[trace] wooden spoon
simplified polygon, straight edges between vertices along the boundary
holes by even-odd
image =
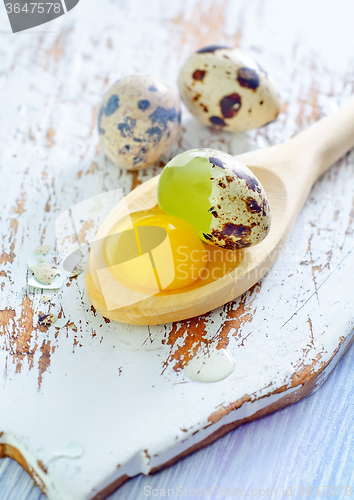
[[[272,224],[269,235],[258,245],[245,249],[239,265],[225,276],[203,286],[173,294],[148,296],[127,289],[123,287],[114,293],[127,300],[125,305],[116,309],[104,299],[101,288],[102,279],[98,279],[96,268],[96,255],[102,255],[102,248],[97,250],[94,259],[91,251],[86,277],[86,286],[89,297],[96,309],[105,317],[116,321],[133,324],[159,324],[181,320],[203,314],[236,298],[246,291],[264,276],[275,262],[283,247],[296,218],[302,207],[315,181],[333,164],[354,146],[354,100],[350,100],[346,105],[331,115],[319,121],[283,144],[243,154],[236,157],[254,172],[266,191],[271,208]],[[95,241],[98,247],[113,225],[126,214],[154,208],[157,204],[157,187],[159,175],[130,192],[112,211],[96,235]]]

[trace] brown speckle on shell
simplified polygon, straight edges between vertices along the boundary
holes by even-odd
[[[215,126],[224,127],[228,126],[227,125],[225,121],[221,118],[217,116],[211,116],[209,119],[210,123]]]
[[[237,70],[237,80],[238,82],[242,87],[250,89],[254,91],[258,88],[260,81],[259,75],[258,75],[257,71],[254,70],[250,68],[244,67]]]
[[[121,149],[119,150],[119,154],[128,154],[130,151],[130,145],[126,144],[128,145],[126,145]]]
[[[270,211],[270,209],[269,204],[267,200],[265,199],[264,198],[262,204],[263,216],[265,216],[268,214],[266,213]]]
[[[228,235],[242,238],[247,237],[251,234],[251,230],[255,225],[255,223],[252,223],[251,226],[245,226],[242,224],[240,224],[226,223],[223,228],[223,233],[224,233]]]
[[[203,80],[205,76],[206,72],[207,71],[198,69],[196,70],[195,70],[192,76],[194,80],[200,81],[204,81]]]
[[[258,182],[256,178],[250,176],[246,173],[236,168],[232,168],[237,177],[246,181],[246,185],[247,185],[249,189],[255,192],[261,193],[261,189]]]
[[[235,116],[237,114],[241,107],[241,98],[239,94],[235,93],[231,94],[223,97],[220,101],[220,106],[222,114],[225,118],[231,118]]]
[[[252,197],[248,197],[245,201],[247,209],[250,213],[259,213],[262,211],[262,207],[258,205],[257,201],[253,198]],[[263,210],[263,214],[265,215],[264,211],[264,207]],[[263,205],[265,201],[266,200],[263,200]]]
[[[255,224],[254,223],[248,226],[241,224],[226,223],[223,227],[221,231],[214,229],[211,231],[213,240],[213,243],[226,249],[235,250],[251,246],[252,243],[250,239],[252,228]]]
[[[225,169],[225,165],[223,161],[218,158],[212,156],[210,157],[209,158],[209,164],[210,162],[213,166],[217,166],[223,169]]]
[[[205,53],[207,52],[212,53],[218,50],[223,49],[233,49],[229,46],[219,45],[211,45],[202,48],[197,51],[197,53]]]

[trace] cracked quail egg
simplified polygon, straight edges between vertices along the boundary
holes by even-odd
[[[235,250],[255,245],[261,242],[269,233],[271,220],[270,207],[263,187],[251,171],[242,163],[230,155],[222,152],[210,149],[194,149],[178,155],[167,163],[159,179],[157,196],[160,208],[168,214],[182,218],[193,226],[201,239],[206,243],[229,249]]]
[[[214,128],[237,132],[260,127],[274,120],[280,112],[281,102],[274,82],[260,66],[250,58],[237,49],[221,46],[208,46],[189,56],[180,71],[178,82],[179,91],[183,101],[190,112],[202,123]]]
[[[104,96],[100,108],[98,118],[98,129],[101,145],[106,155],[116,164],[124,168],[137,170],[148,166],[158,161],[160,157],[170,149],[176,140],[178,134],[181,117],[179,98],[165,84],[153,77],[141,75],[132,75],[124,78],[116,82],[107,92]]]

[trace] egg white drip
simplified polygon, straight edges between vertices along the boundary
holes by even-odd
[[[194,380],[205,383],[218,382],[229,376],[235,370],[235,362],[229,350],[223,348],[218,350],[215,346],[210,349],[208,348],[204,348],[197,352],[185,367],[183,371],[185,375]]]

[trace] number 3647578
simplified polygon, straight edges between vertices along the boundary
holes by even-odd
[[[51,13],[49,12],[60,13],[61,11],[61,3],[53,3],[45,2],[39,3],[27,2],[22,6],[18,3],[7,3],[6,6],[7,13],[40,13],[38,14],[45,13]]]

